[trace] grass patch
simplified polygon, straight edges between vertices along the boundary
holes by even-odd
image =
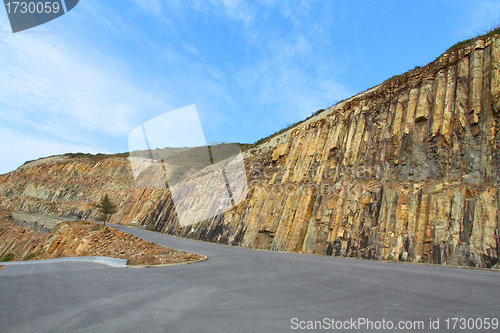
[[[106,228],[103,232],[103,234],[107,234],[111,232],[112,231],[108,228]]]
[[[252,145],[251,144],[251,148],[255,147],[267,141],[268,141],[274,137],[283,133],[294,127],[298,126],[299,125],[308,119],[312,117],[311,115],[310,117],[292,124],[268,136],[257,141]]]
[[[145,230],[150,231],[154,231],[155,229],[155,225],[151,224],[147,224],[149,225],[145,225],[144,228]]]
[[[279,135],[299,125],[313,117],[318,115],[325,111],[326,109],[319,109],[311,114],[310,116],[304,119],[289,125],[286,127],[268,136],[257,141],[253,144],[251,145],[247,145],[246,149],[253,148],[267,141],[268,141],[274,137]],[[341,102],[341,101],[331,105],[331,106],[327,108],[328,109],[333,106]]]
[[[32,260],[39,256],[40,254],[40,252],[36,252],[29,254],[22,259],[24,261]]]
[[[129,153],[128,152],[115,154],[108,154],[96,153],[98,154],[84,153],[79,152],[75,153],[66,153],[62,155],[71,158],[86,158],[91,160],[98,161],[108,158],[115,157],[128,157]]]
[[[462,47],[473,43],[478,40],[483,39],[483,40],[497,34],[500,34],[500,24],[498,24],[493,27],[484,31],[483,34],[477,36],[457,43],[450,47],[447,51],[448,52],[453,51]]]
[[[500,33],[500,25],[495,25],[493,28],[487,29],[483,31],[483,33],[477,36],[457,43],[452,46],[445,51],[448,53],[457,50],[470,44],[472,44],[478,40],[484,40],[490,37]],[[402,74],[395,75],[384,81],[383,84],[386,84],[398,79],[402,78],[406,75],[412,70],[409,71]],[[422,67],[419,66],[415,66],[414,71]]]
[[[9,252],[10,253],[5,254],[1,259],[0,257],[0,262],[5,262],[12,261],[14,258],[14,254]]]

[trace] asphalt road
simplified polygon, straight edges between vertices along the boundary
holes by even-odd
[[[136,229],[116,226],[139,237],[166,246],[207,255],[209,260],[194,264],[144,269],[116,268],[94,263],[66,262],[7,266],[0,270],[0,332],[260,332],[294,332],[309,327],[321,332],[319,322],[325,331],[332,331],[328,326],[342,324],[344,328],[333,331],[381,332],[389,331],[390,321],[396,329],[402,320],[407,332],[418,331],[469,332],[477,329],[460,330],[458,321],[455,330],[446,330],[446,318],[475,318],[485,324],[484,318],[500,318],[500,272],[378,262],[252,250],[192,241]],[[439,329],[429,330],[431,317],[435,328],[439,318]],[[374,326],[360,325],[367,318]],[[417,322],[423,322],[423,329],[416,330]]]

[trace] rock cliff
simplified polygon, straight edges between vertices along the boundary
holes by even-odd
[[[491,267],[499,261],[500,225],[499,165],[500,125],[500,35],[489,35],[449,50],[427,66],[414,69],[327,109],[286,132],[244,152],[248,190],[245,200],[229,211],[190,226],[180,225],[168,190],[136,188],[128,159],[124,157],[93,159],[56,157],[31,163],[0,177],[0,208],[55,214],[90,210],[92,203],[106,193],[120,206],[111,222],[129,224],[134,221],[158,231],[196,239],[255,248],[363,258],[466,266]]]

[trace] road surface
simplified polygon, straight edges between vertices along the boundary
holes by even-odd
[[[380,262],[252,250],[187,240],[133,228],[114,226],[121,230],[158,244],[209,256],[207,260],[196,264],[140,269],[110,267],[102,264],[69,262],[7,266],[0,270],[0,332],[259,332],[332,331],[331,326],[341,328],[333,331],[380,332],[390,331],[389,326],[407,331],[435,331],[452,332],[446,329],[446,318],[471,318],[485,326],[485,318],[500,318],[500,272]]]

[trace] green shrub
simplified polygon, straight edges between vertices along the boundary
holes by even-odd
[[[155,229],[155,225],[151,224],[147,225],[145,225],[144,229],[150,231],[154,231]]]
[[[111,232],[112,231],[108,228],[106,228],[103,232],[103,234],[107,234]]]
[[[40,252],[34,252],[29,254],[23,258],[23,261],[26,261],[31,260],[39,256],[40,254]]]
[[[66,153],[62,155],[71,158],[86,158],[95,161],[99,161],[107,158],[118,157],[128,157],[130,153],[126,152],[127,153],[109,154],[110,155],[99,153],[95,154],[78,152],[76,153]]]
[[[5,262],[12,261],[14,258],[14,254],[12,253],[9,253],[5,254],[1,259],[0,257],[0,262]]]

